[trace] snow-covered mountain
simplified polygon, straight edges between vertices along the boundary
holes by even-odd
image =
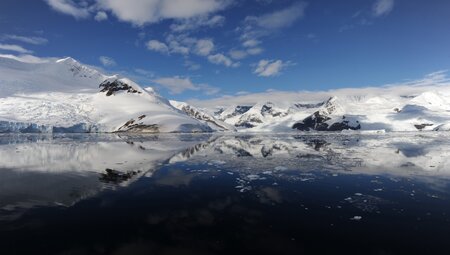
[[[401,87],[380,88],[370,93],[361,90],[359,94],[353,92],[347,95],[337,90],[338,96],[323,97],[313,101],[306,96],[289,101],[282,98],[272,98],[271,102],[263,101],[252,104],[232,104],[226,107],[220,107],[211,110],[216,118],[236,127],[242,131],[292,131],[293,129],[303,131],[324,131],[361,130],[409,131],[428,130],[450,130],[450,86],[411,87],[410,92]]]
[[[212,129],[216,131],[236,131],[236,128],[232,125],[226,123],[217,119],[211,115],[202,110],[188,104],[184,102],[175,101],[173,100],[169,100],[170,104],[174,107],[178,109],[183,112],[189,116],[198,120],[207,125]]]
[[[226,97],[208,102],[187,103],[168,100],[160,96],[151,88],[143,88],[129,79],[116,75],[108,76],[91,67],[82,64],[71,58],[29,60],[0,54],[0,132],[148,132],[152,133],[165,132],[207,132],[216,131],[271,132],[366,130],[409,131],[430,130],[443,131],[450,130],[450,82],[441,71],[417,82],[381,87],[354,89],[344,89],[321,92],[273,92],[254,94],[238,97]]]
[[[116,76],[107,76],[94,69],[84,65],[71,58],[59,59],[49,59],[36,63],[0,56],[0,132],[129,132],[205,132],[213,131],[210,127],[195,119],[190,117],[176,109],[165,99],[159,96],[150,88],[144,89],[129,79]]]

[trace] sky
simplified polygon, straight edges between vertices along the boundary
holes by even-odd
[[[40,57],[72,57],[87,65],[94,66],[109,74],[116,73],[129,77],[143,86],[152,86],[163,96],[178,100],[203,100],[225,96],[239,96],[270,91],[316,91],[374,86],[417,79],[431,73],[450,69],[450,0],[311,0],[307,1],[287,0],[50,0],[1,0],[0,5],[0,54],[29,55]]]

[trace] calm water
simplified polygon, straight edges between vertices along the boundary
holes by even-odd
[[[102,135],[70,135],[48,136],[8,135],[0,136],[0,254],[269,254],[450,254],[450,133],[419,133],[415,134],[352,135],[327,134],[323,135],[306,134],[234,135],[170,135],[148,136]]]

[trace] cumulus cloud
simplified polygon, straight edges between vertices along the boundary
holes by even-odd
[[[231,58],[238,60],[243,59],[248,56],[248,53],[246,51],[240,50],[236,50],[234,49],[229,51],[229,56],[230,54]]]
[[[286,63],[281,60],[260,60],[256,66],[254,73],[262,77],[270,77],[279,75],[281,73],[282,69],[289,65],[289,63]]]
[[[247,49],[247,53],[251,55],[258,55],[262,53],[263,51],[263,49],[259,47],[255,47],[257,48],[253,48]]]
[[[376,0],[376,1],[373,6],[373,15],[377,17],[388,15],[393,9],[394,7],[394,0]]]
[[[8,34],[3,36],[2,35],[2,40],[13,40],[31,44],[36,45],[43,45],[47,43],[48,43],[48,41],[47,39],[42,37],[28,36],[24,36]]]
[[[166,88],[173,94],[179,94],[187,90],[191,90],[195,91],[202,90],[204,93],[209,95],[217,93],[219,90],[218,88],[210,86],[206,84],[195,84],[188,78],[184,78],[177,76],[173,76],[175,77],[164,77],[154,80],[154,82]]]
[[[284,9],[280,10],[258,17],[247,17],[248,20],[256,22],[257,25],[263,28],[270,29],[277,29],[289,26],[295,22],[295,21],[304,16],[304,12],[307,4],[303,2],[299,2],[292,5]]]
[[[239,66],[239,63],[234,63],[232,59],[222,53],[215,53],[215,45],[213,40],[208,38],[204,38],[200,39],[188,36],[187,34],[178,34],[180,35],[169,34],[165,39],[165,43],[157,40],[152,40],[147,43],[147,49],[165,54],[180,54],[185,55],[187,59],[191,53],[195,54],[199,56],[207,58],[209,62],[219,65],[223,65],[227,67],[235,67]],[[192,71],[200,67],[197,65],[187,65]]]
[[[77,19],[88,18],[90,15],[88,8],[85,7],[77,4],[71,0],[45,0],[50,7],[56,11],[57,11],[64,14],[70,15]]]
[[[151,40],[149,41],[148,41],[146,46],[147,46],[148,49],[154,51],[167,54],[168,52],[169,54],[169,49],[167,45],[164,43],[157,40]]]
[[[208,56],[208,59],[211,63],[219,65],[224,65],[228,67],[235,65],[231,59],[224,55],[220,53],[216,54]]]
[[[209,55],[212,52],[214,48],[214,44],[212,40],[208,39],[200,39],[202,40],[198,40],[196,44],[196,52],[198,55],[205,56]]]
[[[243,50],[239,50],[233,49],[229,51],[229,56],[230,54],[231,58],[238,60],[243,59],[250,55],[258,55],[262,53],[263,51],[263,49],[259,47],[255,47],[257,48],[248,48]]]
[[[31,51],[26,49],[21,46],[13,44],[0,44],[0,50],[11,51],[20,53],[24,54],[28,54],[33,52]]]
[[[183,55],[187,55],[191,52],[190,45],[187,45],[189,46],[184,45],[176,40],[172,39],[173,40],[168,40],[168,44],[169,50],[171,53],[181,54]]]
[[[260,44],[261,42],[259,40],[253,39],[249,39],[247,40],[246,40],[241,44],[245,47],[254,47]]]
[[[98,0],[99,5],[104,9],[112,12],[119,20],[129,22],[139,26],[149,23],[153,23],[165,19],[186,19],[209,14],[225,8],[229,4],[230,0],[129,0],[125,1],[121,0]]]
[[[102,65],[106,67],[115,66],[116,64],[115,60],[112,58],[105,56],[101,56],[100,55],[99,60],[102,64]]]
[[[125,0],[91,0],[87,1],[65,0],[43,0],[53,9],[58,12],[72,16],[78,19],[88,18],[94,16],[94,20],[101,21],[108,19],[107,11],[113,14],[121,21],[128,22],[138,26],[142,26],[146,24],[155,23],[165,19],[185,20],[186,24],[180,23],[173,28],[176,30],[186,30],[200,26],[214,26],[220,24],[225,19],[221,16],[214,16],[206,20],[206,18],[195,20],[196,17],[207,17],[213,13],[225,8],[230,4],[232,0]]]
[[[101,11],[97,12],[97,13],[94,18],[95,20],[100,22],[101,21],[107,20],[108,18],[108,14],[107,16],[106,12],[102,11]]]

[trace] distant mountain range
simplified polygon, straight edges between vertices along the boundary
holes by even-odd
[[[276,132],[365,130],[372,131],[411,131],[428,130],[443,131],[450,130],[450,86],[418,86],[411,85],[411,89],[389,87],[346,94],[342,92],[313,102],[310,98],[303,98],[284,100],[280,98],[245,104],[231,104],[223,107],[217,106],[211,108],[197,107],[184,102],[170,101],[162,97],[150,88],[143,88],[127,78],[116,75],[108,76],[71,58],[57,59],[35,62],[28,62],[0,55],[0,133],[49,133],[108,132],[130,132],[149,133],[172,132],[180,133],[225,131]]]

